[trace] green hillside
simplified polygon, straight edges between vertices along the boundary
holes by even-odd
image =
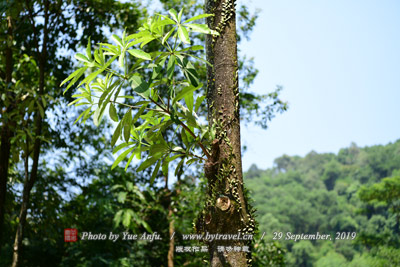
[[[265,238],[270,242],[274,239],[286,249],[285,263],[289,266],[400,266],[400,227],[399,223],[400,211],[400,140],[392,144],[360,148],[353,144],[347,148],[341,149],[337,155],[330,153],[319,154],[313,151],[304,157],[284,155],[274,161],[274,169],[261,170],[253,164],[245,175],[245,182],[251,193],[257,211],[260,235],[265,231]],[[291,238],[290,234],[318,234],[323,235],[330,234],[331,240],[314,240],[309,236],[301,240],[286,240]]]

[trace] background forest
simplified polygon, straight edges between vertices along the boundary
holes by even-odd
[[[84,50],[89,39],[94,44],[110,39],[111,33],[134,32],[154,10],[154,3],[106,1],[2,1],[0,5],[1,23],[0,99],[1,151],[0,195],[1,205],[0,266],[10,266],[13,258],[13,246],[17,241],[21,244],[19,266],[81,266],[173,266],[205,266],[209,255],[200,252],[172,253],[176,246],[202,245],[193,241],[182,240],[182,235],[193,232],[193,222],[200,210],[205,196],[206,181],[199,166],[172,165],[172,174],[159,171],[154,184],[149,183],[150,171],[135,172],[139,162],[133,161],[130,167],[119,166],[111,170],[114,158],[110,144],[113,124],[105,119],[97,128],[89,119],[85,125],[73,123],[83,110],[66,106],[74,99],[72,89],[64,95],[60,83],[76,69],[75,53]],[[285,155],[276,159],[273,168],[265,170],[254,165],[245,173],[245,183],[257,213],[258,231],[254,241],[253,259],[255,266],[400,266],[400,140],[392,144],[361,148],[354,144],[341,150],[337,155],[311,152],[304,157]],[[270,120],[277,114],[287,110],[287,103],[279,99],[280,87],[264,95],[258,95],[249,91],[258,71],[251,60],[242,55],[239,63],[242,122],[266,129]],[[104,233],[128,233],[158,232],[163,241],[135,241],[119,240],[64,242],[64,228],[76,228],[79,232]],[[337,233],[356,233],[355,239],[307,241],[273,240],[274,232],[311,233],[331,234],[335,238]],[[243,5],[237,5],[238,41],[248,40],[257,19],[257,13]],[[185,7],[184,16],[190,17],[203,12],[203,1],[174,0],[157,2],[156,6],[161,10]],[[200,79],[205,79],[205,67],[197,62]],[[196,36],[195,44],[205,41],[201,36]],[[170,241],[171,232],[176,232],[175,240]],[[25,209],[26,223],[20,220]]]

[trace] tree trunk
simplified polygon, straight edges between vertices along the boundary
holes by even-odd
[[[215,240],[208,242],[211,266],[247,266],[251,261],[250,247],[255,225],[243,191],[243,180],[241,160],[240,127],[239,102],[238,73],[236,32],[235,11],[235,1],[231,0],[216,1],[212,0],[206,0],[205,12],[215,15],[207,19],[208,27],[219,32],[219,36],[207,36],[206,41],[207,60],[211,63],[212,67],[208,66],[207,73],[207,96],[209,125],[215,128],[215,137],[211,149],[211,157],[205,165],[205,175],[208,180],[208,188],[206,205],[197,222],[196,228],[199,233],[207,234],[237,234],[238,240]]]
[[[7,188],[7,184],[9,164],[10,155],[11,147],[10,140],[13,134],[12,127],[12,121],[10,118],[6,119],[3,118],[12,112],[13,108],[12,104],[2,110],[1,109],[3,119],[1,133],[0,161],[0,244],[3,244],[3,229],[5,213],[5,208]],[[13,31],[12,18],[8,15],[7,20],[8,27],[7,34],[7,47],[5,53],[6,66],[5,67],[5,75],[6,87],[12,82],[13,62],[12,56]],[[7,89],[5,87],[4,89],[6,94]]]
[[[173,209],[171,205],[171,200],[169,203],[168,211],[169,229],[169,234],[170,238],[169,243],[168,257],[167,255],[168,261],[168,267],[174,267],[174,231],[175,233],[173,214]]]
[[[33,160],[30,176],[28,170],[29,166],[27,163],[30,155],[28,141],[27,142],[27,150],[25,162],[25,177],[22,201],[19,218],[19,221],[13,247],[13,258],[12,267],[17,267],[19,263],[21,247],[22,247],[22,239],[26,220],[27,212],[30,202],[30,194],[34,184],[37,180],[41,142],[40,136],[42,132],[43,119],[41,115],[39,107],[35,113],[34,124],[35,130],[33,152],[32,160]],[[41,52],[37,47],[37,52],[39,64],[39,99],[44,96],[45,78],[45,70],[47,58],[48,27],[49,19],[49,1],[45,1],[43,37],[42,48]],[[45,110],[44,106],[42,106],[42,101],[37,101],[38,105],[41,105],[41,109]],[[36,41],[40,38],[36,31]]]
[[[167,219],[169,222],[169,238],[170,236],[168,251],[167,257],[167,261],[168,267],[173,267],[174,265],[174,230],[175,232],[173,215],[172,200],[172,192],[169,190],[168,185],[168,173],[164,176],[165,180],[165,185],[164,187],[166,195],[166,205],[168,210]]]

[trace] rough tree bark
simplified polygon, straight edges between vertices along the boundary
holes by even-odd
[[[235,4],[235,0],[205,0],[205,12],[215,15],[207,19],[207,23],[210,28],[219,32],[219,36],[207,36],[206,41],[207,60],[211,63],[212,67],[208,66],[207,73],[207,95],[209,124],[215,128],[216,135],[211,148],[211,158],[205,165],[205,175],[208,180],[208,188],[206,205],[199,217],[196,226],[197,231],[204,234],[240,234],[240,240],[216,240],[208,242],[211,266],[248,266],[251,262],[251,253],[243,251],[243,247],[248,246],[250,251],[251,241],[244,240],[244,235],[252,235],[255,227],[251,212],[244,195],[241,156],[239,103],[238,73]],[[239,252],[234,250],[234,246],[242,248]]]

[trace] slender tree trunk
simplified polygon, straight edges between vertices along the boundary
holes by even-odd
[[[171,206],[171,200],[169,203],[168,211],[169,229],[169,235],[170,237],[168,254],[167,259],[168,257],[168,267],[174,267],[174,231],[175,233],[173,214],[173,210]]]
[[[5,208],[7,188],[7,184],[9,164],[10,155],[11,147],[10,140],[13,134],[12,127],[12,121],[10,118],[4,119],[14,109],[12,104],[0,111],[2,112],[3,124],[1,130],[1,136],[0,159],[0,249],[3,238],[3,231],[5,212]],[[5,76],[6,86],[8,86],[12,81],[13,64],[12,53],[13,31],[12,19],[10,15],[7,18],[8,29],[7,32],[7,45],[5,53],[6,66],[5,67]],[[8,89],[4,88],[5,94]]]
[[[166,174],[165,177],[165,185],[164,187],[167,199],[166,203],[168,211],[167,218],[169,222],[169,237],[170,237],[167,257],[167,261],[168,267],[173,267],[174,265],[174,233],[175,229],[174,227],[173,210],[171,205],[172,201],[172,192],[169,190],[168,185],[168,174]]]
[[[208,116],[209,124],[215,127],[216,135],[211,148],[211,158],[205,165],[205,174],[208,180],[208,188],[206,206],[199,218],[196,227],[198,232],[205,234],[238,234],[239,240],[215,240],[208,242],[211,266],[247,266],[251,261],[250,249],[251,241],[244,240],[252,236],[254,229],[254,222],[243,192],[243,181],[241,159],[239,100],[236,30],[235,13],[235,1],[231,0],[216,1],[212,0],[206,0],[205,12],[215,15],[207,19],[208,27],[219,32],[219,36],[207,36],[206,41],[207,60],[211,63],[213,67],[208,66],[207,75],[207,88]]]
[[[19,266],[20,252],[21,251],[23,234],[26,221],[27,212],[30,202],[30,194],[34,184],[36,182],[38,173],[39,160],[41,144],[41,139],[39,138],[42,133],[43,118],[42,118],[39,107],[35,113],[34,123],[35,129],[32,163],[31,172],[29,176],[28,169],[29,167],[27,163],[29,158],[29,152],[27,155],[25,166],[25,177],[22,201],[19,218],[19,222],[15,238],[13,249],[13,258],[12,267],[16,267]],[[43,38],[41,53],[38,46],[37,51],[39,62],[39,100],[43,97],[45,84],[45,70],[47,58],[48,27],[49,19],[49,2],[45,0]],[[45,110],[42,105],[41,101],[37,101],[38,105],[41,105],[41,109]],[[36,33],[36,38],[39,39],[37,32]],[[27,149],[29,151],[29,145]]]

